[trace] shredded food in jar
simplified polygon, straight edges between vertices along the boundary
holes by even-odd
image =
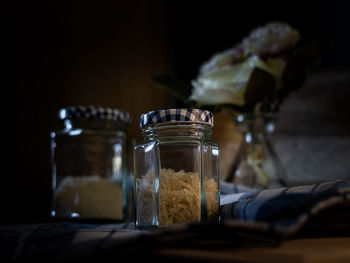
[[[200,221],[201,211],[201,193],[200,180],[198,172],[186,172],[182,170],[176,172],[172,169],[162,168],[159,177],[159,226],[166,226],[189,222],[196,222]],[[139,222],[151,222],[156,211],[154,207],[155,201],[155,173],[150,172],[137,180],[137,212]],[[218,201],[217,197],[218,189],[218,183],[212,178],[204,178],[203,184],[207,206],[207,214],[208,218],[216,217],[218,211]]]

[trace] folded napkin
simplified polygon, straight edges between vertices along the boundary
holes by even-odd
[[[118,224],[86,224],[70,222],[55,222],[32,225],[26,225],[4,226],[0,227],[0,245],[7,248],[4,252],[11,261],[18,262],[30,260],[50,262],[67,262],[79,260],[94,260],[100,262],[114,260],[142,258],[153,250],[166,247],[197,248],[212,249],[226,247],[230,247],[278,245],[281,241],[291,238],[302,236],[313,236],[350,235],[350,182],[339,180],[320,184],[261,190],[251,189],[223,182],[221,186],[221,223],[196,223],[173,226],[152,231],[136,230],[133,222]],[[6,240],[9,236],[12,241],[12,248]]]
[[[316,228],[318,223],[321,231],[336,231],[340,234],[343,230],[350,228],[350,183],[342,180],[337,181],[327,182],[311,185],[298,186],[237,193],[237,188],[234,186],[230,187],[223,187],[224,192],[222,198],[221,214],[223,221],[238,220],[258,224],[262,223],[269,226],[282,235],[292,235],[297,233],[307,222],[310,226],[312,222]]]

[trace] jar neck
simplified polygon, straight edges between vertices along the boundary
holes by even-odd
[[[193,122],[178,122],[174,123],[168,122],[170,123],[165,123],[148,126],[142,129],[142,134],[145,140],[147,141],[174,138],[183,138],[204,139],[210,139],[212,131],[212,126],[208,124],[197,123]]]
[[[86,129],[105,130],[126,130],[127,126],[127,124],[126,123],[122,123],[114,120],[92,119],[85,119],[81,118],[83,119],[65,119],[61,121],[63,121],[63,125],[66,130],[77,129]]]

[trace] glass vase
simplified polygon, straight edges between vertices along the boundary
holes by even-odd
[[[230,170],[229,174],[226,180],[237,184],[259,189],[263,189],[275,187],[281,187],[288,186],[288,180],[286,172],[273,146],[271,139],[271,137],[275,129],[275,123],[278,117],[278,113],[260,113],[243,114],[241,113],[232,115],[237,130],[242,134],[242,141]]]

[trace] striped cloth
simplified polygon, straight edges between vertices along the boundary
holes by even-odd
[[[0,246],[2,250],[2,259],[14,262],[33,260],[33,262],[72,262],[78,260],[86,260],[99,262],[115,260],[121,260],[142,259],[154,249],[165,247],[194,248],[210,248],[258,246],[277,245],[284,240],[302,236],[350,236],[350,182],[340,180],[312,185],[273,189],[259,190],[249,189],[246,193],[247,188],[238,187],[227,183],[222,183],[221,211],[222,223],[184,224],[152,231],[136,230],[133,223],[109,224],[86,224],[70,222],[54,222],[42,224],[5,226],[0,227]]]
[[[338,181],[326,182],[313,185],[296,186],[292,187],[271,189],[238,193],[235,187],[232,187],[231,192],[223,196],[225,203],[221,206],[222,217],[225,222],[234,219],[254,223],[263,223],[273,228],[282,235],[291,235],[295,234],[307,223],[309,223],[318,216],[323,216],[327,210],[327,219],[330,219],[330,212],[334,213],[334,218],[327,222],[323,222],[325,230],[335,227],[339,228],[340,233],[343,227],[350,228],[350,183],[342,180],[336,180]],[[227,201],[231,195],[232,202]]]

